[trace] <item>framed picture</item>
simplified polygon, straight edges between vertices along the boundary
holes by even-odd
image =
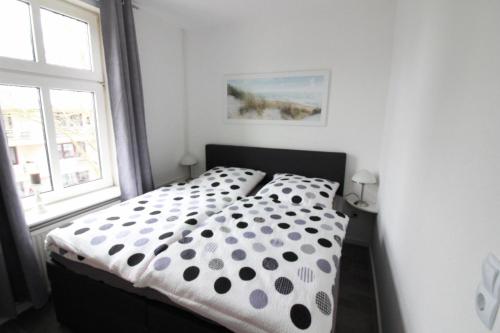
[[[295,125],[322,126],[326,125],[329,89],[330,74],[328,70],[320,70],[316,71],[288,72],[279,73],[230,75],[225,76],[225,118],[227,122],[236,123]]]

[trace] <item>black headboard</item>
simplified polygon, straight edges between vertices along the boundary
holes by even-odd
[[[207,170],[216,166],[229,166],[250,168],[261,170],[267,174],[263,182],[270,182],[274,173],[294,173],[309,177],[314,177],[323,178],[338,182],[340,186],[337,192],[339,195],[343,195],[343,190],[346,162],[346,153],[280,149],[211,144],[207,144],[205,148],[206,154],[206,168]]]

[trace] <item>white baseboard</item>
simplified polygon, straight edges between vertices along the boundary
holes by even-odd
[[[377,314],[377,319],[378,331],[379,333],[383,333],[382,326],[380,307],[379,295],[379,291],[378,286],[376,274],[374,262],[373,253],[371,246],[369,248],[369,252],[372,271],[372,277],[374,286],[375,298]]]

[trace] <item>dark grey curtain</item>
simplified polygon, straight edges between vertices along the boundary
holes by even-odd
[[[133,10],[131,0],[108,0],[100,2],[102,28],[112,114],[116,145],[120,185],[122,193],[122,199],[126,200],[139,195],[154,188],[146,133],[145,115],[139,58],[133,14]]]
[[[16,303],[31,302],[36,308],[44,305],[48,297],[48,291],[36,259],[28,228],[25,222],[24,213],[18,196],[4,131],[0,121],[0,318],[11,318],[16,316]]]

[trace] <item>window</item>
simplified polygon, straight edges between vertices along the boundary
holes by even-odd
[[[4,124],[19,195],[26,200],[34,193],[32,179],[40,182],[39,188],[46,203],[65,199],[113,186],[115,182],[113,175],[114,165],[110,135],[109,112],[106,106],[106,97],[101,36],[98,10],[85,4],[79,5],[75,0],[0,0],[0,120]]]

